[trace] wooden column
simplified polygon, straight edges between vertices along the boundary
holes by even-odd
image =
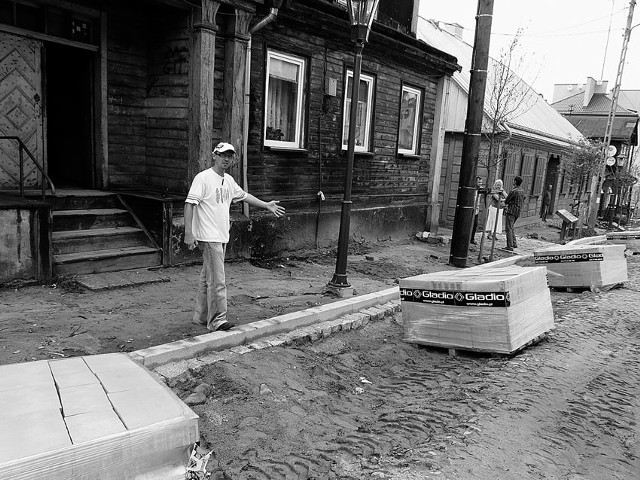
[[[189,145],[189,158],[187,172],[189,184],[197,173],[210,166],[210,157],[212,149],[212,137],[214,106],[214,80],[216,27],[215,18],[221,3],[213,0],[201,0],[202,7],[193,9],[193,33],[190,60],[189,108],[190,112]]]
[[[94,125],[95,151],[95,173],[92,183],[92,188],[105,189],[109,188],[109,178],[108,169],[109,165],[108,152],[108,111],[107,52],[108,48],[107,27],[107,16],[105,12],[101,12],[100,17],[100,49],[94,60],[94,90],[96,94],[94,97],[95,121]]]
[[[446,119],[448,115],[449,97],[451,78],[443,76],[438,81],[433,128],[432,135],[432,145],[430,157],[430,168],[429,173],[431,185],[429,202],[427,208],[427,230],[434,235],[438,232],[441,209],[443,206],[439,203],[440,193],[440,186],[445,138]],[[442,215],[443,220],[447,215]],[[444,203],[446,206],[446,196]]]
[[[253,14],[236,8],[234,20],[229,23],[225,46],[224,90],[222,135],[224,140],[234,145],[239,158],[246,159],[246,155],[242,150],[244,142],[243,135],[244,105],[245,91],[244,93],[248,43],[250,38],[249,27]],[[241,165],[236,163],[229,173],[242,185]]]

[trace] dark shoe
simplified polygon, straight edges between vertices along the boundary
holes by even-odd
[[[514,251],[514,248],[512,247],[505,247],[505,250],[510,251]]]
[[[235,325],[234,323],[226,322],[224,323],[215,329],[215,331],[226,331],[236,326]]]

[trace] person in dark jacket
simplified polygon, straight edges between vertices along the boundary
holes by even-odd
[[[523,180],[520,176],[516,176],[513,181],[513,188],[505,200],[505,221],[506,239],[507,243],[506,250],[512,251],[517,247],[517,243],[514,231],[514,226],[516,221],[520,215],[523,203],[524,203],[524,192],[521,186]]]

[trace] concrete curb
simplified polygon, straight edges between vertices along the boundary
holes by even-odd
[[[290,332],[265,337],[245,345],[241,345],[219,352],[212,352],[200,356],[162,364],[154,368],[152,372],[165,380],[177,377],[181,374],[190,370],[196,370],[219,361],[228,361],[232,362],[234,357],[255,351],[278,346],[303,345],[322,340],[337,332],[353,330],[363,327],[372,321],[382,320],[387,316],[400,311],[401,307],[400,299],[397,299],[331,320],[312,325],[307,327],[295,329]]]
[[[193,358],[211,351],[218,351],[237,348],[246,348],[244,346],[264,337],[287,333],[294,330],[337,319],[341,317],[370,309],[369,315],[384,315],[386,312],[374,312],[376,306],[397,300],[399,309],[399,287],[392,288],[331,303],[316,307],[238,326],[231,330],[223,332],[214,332],[136,351],[129,354],[132,359],[150,369],[171,362],[177,362]]]
[[[585,237],[570,241],[565,245],[572,245],[593,244],[597,244],[606,243],[607,239],[606,235],[599,235],[601,236]]]

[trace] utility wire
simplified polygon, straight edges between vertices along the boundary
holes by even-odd
[[[611,28],[613,15],[613,11],[615,3],[615,0],[612,0],[612,10],[609,23],[609,30],[607,36],[607,40],[605,46],[603,61],[601,74],[600,81],[604,80],[603,79],[604,72],[607,55],[608,47],[610,39]]]
[[[627,10],[627,6],[608,15],[601,16],[584,22],[559,29],[536,33],[522,33],[520,37],[553,37],[580,36],[607,32],[611,32],[611,25],[612,17]],[[609,18],[610,22],[609,29],[585,32],[566,33],[567,30],[593,23],[604,18]],[[454,22],[446,22],[433,19],[418,15],[419,18],[426,21],[432,21],[449,25],[456,25],[467,31],[473,31],[474,29],[466,27]],[[516,34],[510,33],[491,32],[491,36],[512,36]]]

